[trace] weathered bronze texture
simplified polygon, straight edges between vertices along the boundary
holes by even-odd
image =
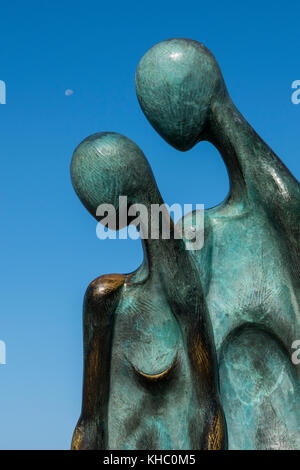
[[[93,281],[87,289],[84,302],[84,379],[82,412],[73,437],[72,449],[282,449],[300,449],[300,368],[291,361],[293,341],[300,339],[300,271],[299,267],[300,215],[300,186],[281,161],[256,133],[239,112],[229,97],[221,72],[213,55],[200,42],[184,39],[171,39],[155,45],[141,60],[136,73],[137,96],[146,117],[163,138],[176,149],[186,151],[202,140],[210,141],[219,151],[227,167],[230,181],[230,193],[222,204],[205,211],[205,241],[202,250],[186,250],[185,239],[163,239],[160,220],[158,239],[143,239],[144,262],[136,271],[128,275],[105,275]],[[79,197],[94,218],[99,204],[113,204],[118,210],[118,196],[126,195],[129,204],[143,204],[148,208],[163,201],[146,158],[135,143],[123,136],[113,133],[98,133],[84,140],[74,152],[71,168],[72,183]],[[195,212],[183,217],[183,227],[196,226]]]

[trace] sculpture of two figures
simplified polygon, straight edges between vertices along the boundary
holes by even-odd
[[[300,367],[292,362],[293,343],[300,338],[300,186],[280,160],[245,120],[230,99],[218,64],[208,49],[196,41],[183,39],[170,39],[157,44],[141,59],[136,72],[136,91],[142,110],[156,131],[175,149],[186,151],[202,140],[210,141],[221,154],[227,167],[230,180],[230,193],[223,203],[204,212],[205,242],[201,250],[187,250],[185,237],[174,237],[175,229],[170,218],[171,235],[167,240],[162,235],[163,218],[169,218],[168,213],[162,213],[158,226],[158,238],[143,238],[144,262],[134,273],[104,275],[94,280],[87,289],[84,302],[84,377],[82,411],[73,436],[72,449],[300,449]],[[133,141],[117,133],[99,133],[86,138],[75,150],[71,166],[72,181],[76,192],[84,205],[97,220],[105,220],[96,213],[100,204],[111,204],[119,211],[119,196],[126,196],[128,207],[142,203],[149,211],[153,204],[163,205],[163,201],[149,165],[143,153]],[[196,214],[192,212],[183,217],[182,226],[197,229]],[[151,215],[141,218],[139,229],[141,233],[151,221]],[[119,230],[123,226],[118,222],[112,229]]]

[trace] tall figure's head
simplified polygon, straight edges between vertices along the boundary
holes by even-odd
[[[82,203],[95,218],[99,220],[96,213],[99,206],[103,204],[112,204],[118,214],[119,208],[119,196],[127,196],[128,206],[138,203],[147,204],[157,197],[158,191],[152,171],[148,162],[142,151],[133,141],[122,135],[110,132],[103,132],[92,135],[84,140],[74,151],[71,164],[71,177],[73,186]],[[118,226],[109,228],[119,229],[123,227]]]
[[[150,49],[141,60],[136,70],[136,88],[138,99],[144,113],[152,125],[167,142],[176,148],[183,151],[189,150],[199,141],[203,139],[209,121],[211,110],[215,100],[222,100],[227,94],[223,78],[219,67],[212,53],[203,45],[196,41],[187,39],[170,39],[159,43]]]

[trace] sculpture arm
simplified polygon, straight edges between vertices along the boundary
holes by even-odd
[[[114,314],[117,304],[121,287],[124,282],[124,275],[113,274],[99,277],[90,284],[85,295],[83,317],[84,339],[84,367],[83,394],[81,415],[74,432],[71,449],[75,450],[94,449],[105,449],[107,442],[107,411],[109,395],[110,369],[111,348],[113,332]]]

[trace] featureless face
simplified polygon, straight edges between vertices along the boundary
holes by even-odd
[[[75,150],[72,158],[71,169],[71,177],[73,186],[82,203],[96,219],[102,221],[97,216],[97,210],[99,206],[104,204],[113,205],[117,212],[119,208],[119,196],[127,196],[128,204],[143,203],[157,190],[152,171],[141,149],[132,141],[126,137],[117,133],[105,132],[92,135],[83,141]],[[113,226],[108,228],[117,229],[124,228]]]
[[[208,121],[212,102],[217,97],[223,96],[226,89],[220,69],[213,55],[201,44],[195,41],[186,39],[170,39],[156,45],[146,53],[139,63],[136,73],[136,90],[138,99],[144,113],[152,125],[157,131],[169,144],[182,151],[189,150],[200,140]]]

